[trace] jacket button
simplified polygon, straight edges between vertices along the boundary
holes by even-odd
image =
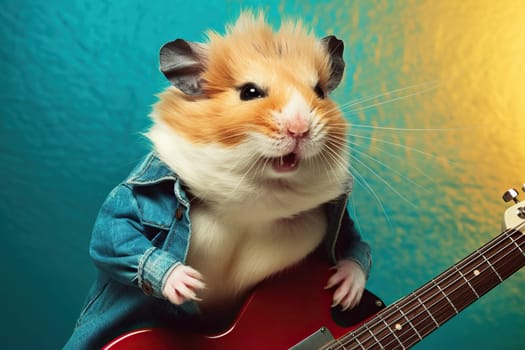
[[[183,216],[183,208],[180,206],[176,209],[175,216],[177,220],[181,220]]]
[[[148,282],[143,282],[142,285],[142,289],[145,294],[149,296],[153,294],[153,289],[150,283]]]

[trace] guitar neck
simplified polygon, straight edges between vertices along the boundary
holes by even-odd
[[[327,345],[324,349],[403,349],[410,348],[468,306],[506,279],[525,265],[525,235],[517,230],[511,229],[505,231],[495,238],[411,294],[386,308],[376,315],[373,320],[366,323],[352,332]]]

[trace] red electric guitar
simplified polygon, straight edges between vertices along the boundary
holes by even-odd
[[[105,346],[104,350],[154,349],[159,350],[198,350],[229,349],[272,350],[287,349],[300,350],[323,349],[408,349],[525,265],[525,203],[517,200],[518,191],[511,189],[503,195],[504,200],[516,202],[504,213],[504,231],[499,235],[409,295],[386,308],[379,299],[367,291],[363,297],[361,304],[354,310],[343,312],[336,308],[330,308],[332,292],[322,289],[329,276],[328,266],[313,256],[298,266],[259,285],[246,302],[235,320],[227,329],[219,333],[210,335],[155,328],[137,330],[119,337]]]

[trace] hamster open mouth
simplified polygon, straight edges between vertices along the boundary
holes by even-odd
[[[272,168],[277,172],[288,172],[293,171],[298,167],[299,161],[297,154],[292,152],[283,156],[275,158],[273,158],[272,163]]]

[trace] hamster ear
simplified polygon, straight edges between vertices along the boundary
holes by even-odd
[[[345,66],[345,63],[343,59],[344,43],[333,35],[331,35],[321,39],[321,43],[324,45],[330,56],[331,66],[331,74],[326,88],[328,93],[334,90],[339,84],[341,82]]]
[[[206,45],[198,43],[190,42],[180,39],[166,43],[160,50],[160,70],[172,84],[186,94],[193,96],[202,94],[201,75],[205,68],[205,62],[207,54],[207,49]]]

